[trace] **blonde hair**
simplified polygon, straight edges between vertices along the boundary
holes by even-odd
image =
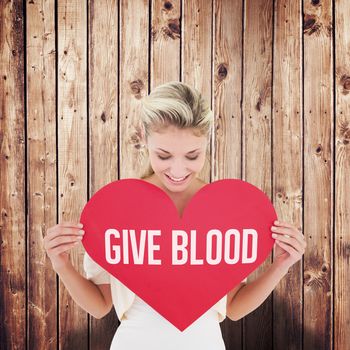
[[[131,140],[138,151],[137,159],[139,178],[146,178],[154,173],[149,160],[148,149],[141,142],[142,134],[146,140],[151,132],[160,132],[165,128],[171,125],[182,129],[191,128],[196,136],[206,136],[209,142],[213,127],[214,117],[209,105],[200,92],[187,84],[177,81],[171,81],[158,86],[147,96],[141,100],[140,119],[137,125],[133,126],[136,130]],[[209,147],[207,147],[206,161],[210,161],[209,156]]]

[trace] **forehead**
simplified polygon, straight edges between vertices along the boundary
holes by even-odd
[[[205,147],[207,143],[207,138],[203,135],[198,137],[198,133],[194,134],[194,130],[189,128],[183,129],[178,128],[173,126],[169,126],[158,131],[151,131],[148,137],[148,145],[152,150],[157,150],[157,148],[161,148],[171,153],[186,153],[195,149]]]

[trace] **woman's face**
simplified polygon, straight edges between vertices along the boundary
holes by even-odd
[[[151,132],[147,140],[146,144],[148,148],[151,166],[161,182],[169,191],[176,192],[180,192],[184,191],[198,174],[204,166],[207,146],[207,138],[204,136],[196,136],[191,129],[180,129],[174,126],[170,126],[161,130],[161,132]]]

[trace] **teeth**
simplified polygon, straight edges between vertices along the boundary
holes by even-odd
[[[180,182],[186,178],[186,176],[182,178],[178,179],[176,179],[174,178],[167,174],[167,176],[169,176],[169,178],[170,178],[174,181]]]

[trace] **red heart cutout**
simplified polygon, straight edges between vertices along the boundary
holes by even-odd
[[[249,183],[238,179],[225,179],[216,181],[202,187],[191,199],[180,218],[176,206],[167,194],[159,187],[140,179],[121,179],[108,184],[95,193],[83,209],[80,220],[84,225],[85,234],[82,242],[89,256],[103,268],[125,285],[181,331],[185,329],[215,304],[265,260],[273,247],[274,241],[271,236],[271,226],[277,215],[269,199],[261,190]],[[179,248],[188,238],[187,256],[185,247]],[[183,234],[176,237],[175,230],[184,230]],[[120,261],[116,264],[118,248]],[[129,262],[123,261],[129,253]],[[106,262],[108,255],[113,263]],[[134,257],[132,253],[142,253]],[[106,230],[109,238],[106,243]],[[158,230],[155,235],[151,230]],[[253,231],[242,231],[249,228]],[[118,231],[120,238],[115,237]],[[132,229],[134,234],[132,241]]]

